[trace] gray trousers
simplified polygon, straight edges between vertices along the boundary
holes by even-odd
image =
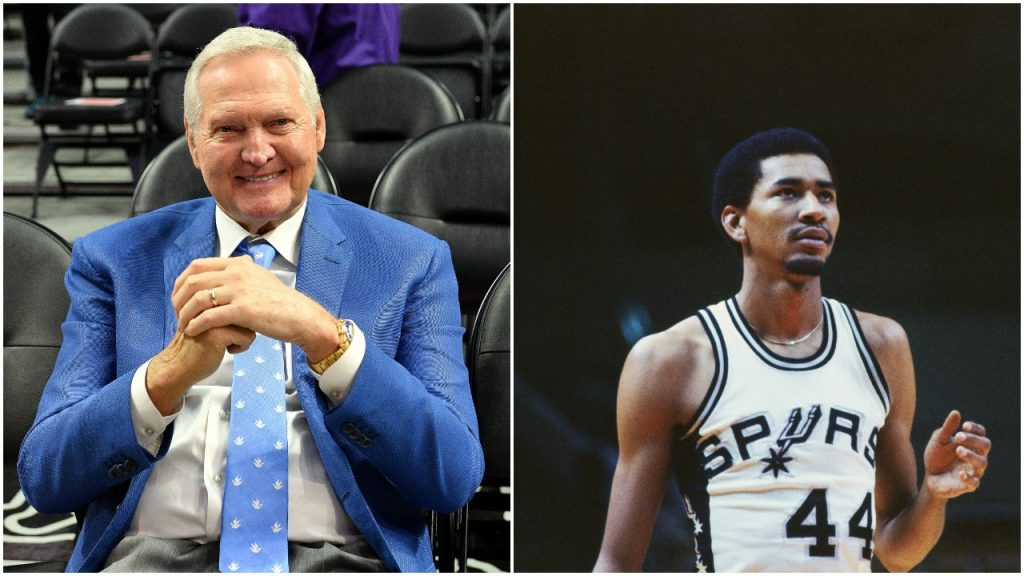
[[[125,538],[113,549],[101,571],[108,572],[219,572],[219,542],[201,544],[188,540],[166,539],[144,536],[131,536]],[[289,572],[381,572],[386,570],[369,544],[364,539],[354,543],[341,546],[328,543],[304,544],[289,542]]]

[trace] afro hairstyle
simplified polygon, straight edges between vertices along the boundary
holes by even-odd
[[[744,208],[748,205],[755,185],[762,177],[761,160],[771,157],[790,154],[812,154],[820,158],[826,165],[835,180],[835,173],[830,152],[826,146],[814,136],[799,129],[783,127],[770,129],[756,134],[735,145],[719,162],[714,176],[711,211],[716,227],[731,246],[735,242],[726,234],[721,222],[721,215],[724,208],[729,205],[739,208]]]

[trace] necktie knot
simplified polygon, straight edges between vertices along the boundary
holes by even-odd
[[[247,254],[251,256],[255,262],[264,268],[268,268],[276,255],[276,251],[272,245],[264,241],[259,241],[253,237],[249,237],[241,242],[236,250],[236,254]]]

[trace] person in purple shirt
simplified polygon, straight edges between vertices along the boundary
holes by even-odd
[[[239,25],[273,30],[291,38],[311,66],[319,88],[325,87],[342,71],[349,68],[385,63],[397,63],[400,39],[399,16],[400,4],[238,4]]]

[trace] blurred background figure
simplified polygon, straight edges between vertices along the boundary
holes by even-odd
[[[51,33],[63,17],[67,15],[78,4],[26,4],[21,7],[24,32],[26,56],[33,94],[33,100],[25,112],[26,118],[32,118],[35,106],[43,100],[44,96],[47,60]],[[57,82],[52,93],[64,97],[74,97],[80,94],[83,75],[80,61],[66,59],[62,61],[57,73]]]
[[[399,21],[399,4],[238,4],[239,25],[273,30],[291,38],[310,64],[321,90],[344,69],[378,64],[398,62],[400,36]]]

